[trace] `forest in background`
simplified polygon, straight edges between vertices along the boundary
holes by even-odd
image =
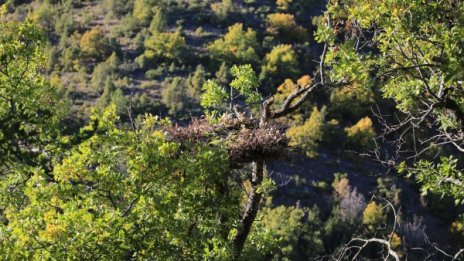
[[[223,1],[125,0],[44,0],[32,1],[4,0],[0,20],[0,175],[0,260],[42,260],[69,259],[114,260],[179,259],[236,260],[459,260],[464,257],[464,178],[462,168],[464,117],[463,72],[464,2],[447,0],[429,2],[417,0],[370,1],[266,0]]]

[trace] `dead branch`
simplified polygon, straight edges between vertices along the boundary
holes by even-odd
[[[357,237],[353,238],[348,242],[340,255],[336,260],[340,261],[353,249],[358,249],[351,260],[355,260],[368,245],[373,243],[380,244],[387,248],[387,256],[383,257],[385,261],[391,256],[397,261],[401,260],[400,259],[399,255],[392,249],[391,245],[391,241],[395,232],[396,232],[398,221],[398,214],[396,210],[391,202],[384,198],[378,198],[386,202],[387,206],[388,206],[393,210],[394,218],[393,227],[387,239],[372,237],[374,238],[365,238]],[[359,245],[360,242],[363,245]],[[373,199],[376,197],[374,195]]]

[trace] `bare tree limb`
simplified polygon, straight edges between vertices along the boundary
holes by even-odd
[[[389,207],[393,210],[394,218],[393,227],[387,239],[379,238],[375,237],[366,239],[367,238],[356,237],[351,239],[346,245],[342,252],[337,259],[339,261],[343,260],[344,257],[353,249],[358,249],[351,260],[355,260],[359,257],[361,253],[368,245],[373,243],[380,244],[387,248],[387,255],[383,259],[386,261],[391,255],[396,261],[400,261],[400,258],[397,252],[394,251],[391,246],[391,241],[395,232],[396,232],[398,220],[398,214],[395,208],[391,202],[384,198],[379,198],[386,202]],[[360,246],[357,244],[359,243],[363,244]],[[373,199],[376,197],[374,195]]]

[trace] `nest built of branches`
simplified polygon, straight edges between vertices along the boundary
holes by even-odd
[[[206,118],[195,118],[186,126],[173,125],[166,129],[168,139],[172,141],[178,142],[182,145],[186,145],[195,142],[208,143],[215,139],[220,139],[225,141],[231,167],[238,167],[243,164],[259,160],[261,161],[266,160],[280,158],[285,155],[287,150],[288,140],[285,135],[286,126],[282,125],[269,123],[264,126],[260,126],[257,121],[249,117],[224,117],[216,124],[210,124]]]

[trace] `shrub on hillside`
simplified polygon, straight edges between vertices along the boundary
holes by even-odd
[[[187,53],[188,47],[186,43],[185,37],[182,35],[180,29],[175,32],[170,32],[156,33],[151,37],[146,40],[144,44],[146,49],[145,48],[144,57],[148,60],[154,62],[170,62],[174,61],[180,63],[184,63]]]
[[[280,37],[279,40],[294,41],[304,41],[307,37],[307,30],[303,27],[297,24],[293,15],[289,14],[281,13],[275,13],[267,16],[267,25],[266,32],[271,35],[275,37]]]
[[[373,127],[373,123],[371,119],[367,116],[358,121],[355,125],[345,128],[345,131],[347,135],[347,139],[349,146],[360,149],[367,149],[372,148],[373,144],[376,133]]]
[[[363,213],[363,219],[362,223],[367,226],[368,230],[375,231],[376,227],[380,225],[384,225],[386,222],[386,217],[385,213],[384,213],[381,205],[379,205],[374,201],[370,203],[369,203],[365,209]]]
[[[226,62],[230,64],[258,63],[259,57],[257,54],[257,49],[259,48],[259,44],[256,33],[253,29],[249,28],[246,30],[243,29],[243,24],[238,23],[228,27],[228,31],[223,38],[218,39],[208,45],[208,49],[210,52],[213,59]]]
[[[290,145],[300,147],[305,153],[308,157],[313,158],[317,156],[317,149],[319,144],[322,140],[324,135],[324,131],[326,112],[326,108],[324,107],[320,110],[315,106],[309,118],[305,121],[303,125],[296,126],[292,127],[287,131],[287,135],[290,139]]]
[[[316,206],[311,209],[305,208],[300,208],[292,206],[279,206],[274,208],[267,207],[262,210],[262,222],[265,229],[272,231],[277,239],[277,247],[273,255],[273,260],[297,260],[309,254],[314,255],[323,251],[322,232],[319,227],[321,223],[319,210]]]
[[[117,70],[120,63],[119,59],[115,53],[113,53],[106,61],[101,63],[96,66],[95,67],[93,73],[92,72],[91,84],[94,90],[101,91],[103,88],[108,77],[109,77],[117,73]]]
[[[291,45],[277,45],[265,56],[264,63],[261,74],[261,79],[267,79],[271,78],[275,82],[279,83],[287,77],[291,78],[295,76],[299,73],[297,56]]]
[[[235,12],[235,8],[232,0],[223,0],[220,2],[211,4],[211,9],[218,20],[222,22],[228,19],[230,19],[230,15],[234,12]]]
[[[34,11],[31,17],[33,21],[37,24],[49,35],[53,32],[56,19],[57,15],[58,15],[57,8],[54,6],[45,2],[45,3],[40,4],[38,8],[34,10]]]
[[[112,53],[112,51],[109,39],[105,35],[101,27],[94,27],[89,31],[85,32],[82,36],[79,43],[82,54],[85,58],[93,59],[97,61],[102,61]]]
[[[186,86],[185,79],[178,77],[174,77],[170,83],[164,81],[165,88],[162,93],[162,102],[169,110],[169,114],[174,115],[180,112],[185,108],[186,104]]]
[[[187,92],[189,97],[198,102],[200,102],[201,99],[202,89],[201,89],[208,75],[205,69],[202,65],[198,65],[194,73],[190,75],[188,79],[187,78],[188,84],[188,88]]]

